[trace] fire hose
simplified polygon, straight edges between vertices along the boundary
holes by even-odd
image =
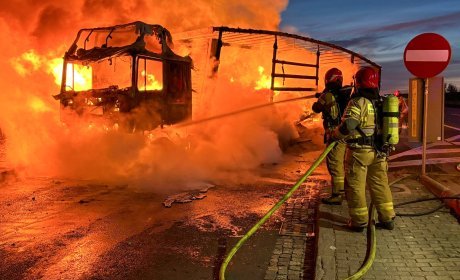
[[[178,128],[190,126],[199,124],[231,116],[236,115],[263,108],[272,106],[276,104],[286,103],[296,101],[307,99],[311,99],[316,98],[315,95],[310,95],[308,96],[304,96],[293,98],[277,101],[262,104],[250,107],[245,108],[235,111],[233,111],[201,119],[189,121],[177,124],[174,127]]]
[[[362,265],[358,271],[349,277],[344,280],[354,280],[361,279],[367,272],[371,267],[375,259],[376,251],[375,221],[375,206],[371,203],[369,211],[369,219],[367,231],[367,242],[366,255]],[[442,197],[426,198],[418,199],[397,204],[394,205],[395,208],[406,205],[416,203],[427,201],[437,200],[452,199],[460,200],[460,196],[451,196],[447,197]],[[396,213],[396,216],[405,217],[414,217],[426,215],[431,214],[445,207],[443,204],[438,207],[434,209],[419,213]],[[401,180],[410,176],[410,175],[402,177],[389,184],[390,186]]]
[[[371,267],[375,259],[376,251],[376,247],[375,224],[375,207],[373,203],[371,203],[369,209],[367,235],[367,242],[366,255],[362,264],[359,270],[349,277],[344,280],[354,280],[359,279],[364,276]],[[390,187],[400,181],[412,175],[407,175],[399,178],[393,181],[389,185]]]
[[[345,279],[346,280],[355,280],[359,279],[364,276],[371,267],[375,259],[376,253],[376,246],[375,223],[375,206],[371,202],[369,209],[369,216],[367,232],[367,244],[366,255],[363,263],[360,268],[356,273]]]
[[[320,164],[331,150],[335,147],[336,141],[327,146],[327,147],[311,166],[289,191],[241,238],[226,256],[219,270],[219,280],[225,280],[225,274],[228,264],[236,253],[249,238],[272,216],[274,212],[280,208],[292,195]],[[376,209],[372,202],[369,208],[369,216],[367,234],[367,246],[365,258],[359,270],[344,280],[356,280],[362,278],[368,271],[371,267],[375,259],[376,253],[375,214]],[[450,196],[446,197],[424,198],[397,204],[393,207],[397,208],[404,205],[421,202],[434,200],[453,199],[459,200],[460,196]],[[430,214],[441,209],[444,205],[431,210],[420,213],[396,213],[397,216],[420,216]],[[389,185],[390,187],[400,181],[412,175],[405,175],[393,181]]]
[[[284,195],[282,199],[277,202],[248,232],[243,236],[231,250],[227,255],[222,264],[219,273],[219,280],[225,280],[225,275],[226,269],[229,263],[235,254],[239,249],[272,215],[282,204],[289,199],[292,195],[320,164],[331,150],[333,149],[337,142],[333,142],[326,148],[318,158],[312,165],[297,182],[289,191],[289,192]]]

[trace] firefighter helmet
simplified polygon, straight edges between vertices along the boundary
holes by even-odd
[[[356,74],[355,77],[356,88],[360,89],[361,88],[378,89],[379,87],[379,76],[378,72],[375,71],[375,69],[369,66],[367,66],[359,69]]]
[[[400,91],[399,90],[395,90],[394,95],[394,96],[399,97],[400,95]]]
[[[342,72],[338,69],[336,68],[332,68],[328,70],[325,75],[325,81],[324,79],[325,86],[326,86],[331,83],[333,83],[339,86],[340,87],[342,86],[343,78]]]

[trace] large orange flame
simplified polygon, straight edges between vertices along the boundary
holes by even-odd
[[[70,63],[68,63],[66,68],[66,86],[65,84],[67,90],[80,91],[88,90],[92,88],[92,69],[90,66],[86,66]],[[54,58],[48,62],[48,66],[52,73],[56,84],[61,85],[62,78],[63,62],[63,58]]]
[[[80,28],[106,26],[140,20],[145,22],[161,24],[170,30],[174,39],[177,32],[225,25],[259,29],[276,30],[280,20],[280,12],[287,6],[287,0],[247,1],[215,1],[199,0],[193,5],[184,5],[182,1],[176,0],[155,2],[143,0],[132,2],[115,1],[111,4],[94,1],[72,0],[64,2],[49,1],[41,2],[25,0],[31,4],[10,8],[0,20],[0,30],[8,40],[8,44],[0,44],[0,64],[5,81],[0,85],[8,94],[1,95],[0,126],[8,137],[8,156],[13,165],[26,167],[32,174],[61,175],[109,179],[144,180],[150,185],[178,179],[176,174],[194,174],[187,177],[213,179],[230,170],[250,169],[259,166],[263,162],[274,162],[281,156],[279,139],[294,136],[296,132],[292,129],[292,120],[299,115],[305,102],[290,103],[188,128],[194,138],[190,140],[191,147],[186,155],[158,144],[151,146],[135,135],[100,133],[96,130],[88,131],[87,124],[69,130],[63,129],[59,119],[59,103],[50,96],[59,93],[63,69],[67,76],[66,90],[80,91],[96,86],[96,67],[69,64],[64,70],[62,56]],[[209,79],[211,67],[199,62],[202,55],[204,61],[210,60],[209,41],[186,47],[194,63],[192,85],[193,91],[193,113],[205,117],[221,114],[270,101],[262,92],[270,93],[271,79],[270,75],[273,46],[271,41],[265,49],[255,44],[248,47],[236,44],[223,48],[219,70],[217,78]],[[148,90],[162,89],[160,74],[147,72]],[[306,93],[293,93],[281,92],[278,98],[287,98]],[[209,85],[214,91],[201,90],[200,85]],[[291,61],[301,56],[293,52]],[[279,79],[274,84],[278,87],[283,82]],[[180,43],[175,39],[175,45],[180,48]],[[228,82],[232,76],[234,83]]]
[[[163,88],[163,86],[162,81],[157,80],[156,77],[152,74],[147,74],[147,82],[145,88],[147,90],[162,90]],[[145,70],[142,70],[141,75],[141,76],[145,78],[146,74]]]

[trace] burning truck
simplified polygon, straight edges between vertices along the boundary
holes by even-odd
[[[84,29],[79,31],[75,40],[64,56],[60,93],[54,97],[61,102],[61,120],[65,123],[71,123],[74,117],[82,118],[91,122],[101,123],[109,127],[114,126],[130,132],[148,130],[167,124],[172,124],[191,118],[192,108],[192,98],[191,77],[192,61],[190,57],[177,55],[171,50],[172,40],[170,32],[162,26],[138,22],[108,27]]]
[[[313,97],[318,90],[324,87],[322,78],[327,70],[333,67],[339,68],[344,74],[344,82],[352,85],[353,75],[361,66],[372,66],[380,72],[382,67],[357,53],[333,44],[298,35],[275,31],[220,27],[215,27],[175,34],[175,46],[173,46],[171,34],[167,29],[159,25],[148,24],[138,21],[132,23],[107,27],[83,29],[79,31],[75,40],[64,56],[60,93],[54,97],[59,100],[61,105],[61,121],[71,124],[76,116],[91,123],[102,123],[108,127],[115,126],[130,132],[152,130],[160,126],[173,124],[192,118],[192,102],[196,107],[209,108],[209,97],[205,93],[213,89],[206,80],[219,72],[220,79],[224,79],[270,93],[267,101],[273,102],[298,97]],[[307,102],[304,106],[306,112],[310,106]],[[174,52],[173,48],[183,53],[179,55]],[[194,93],[192,98],[192,86]]]

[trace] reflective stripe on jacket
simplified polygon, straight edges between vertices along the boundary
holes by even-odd
[[[319,97],[317,102],[322,105],[322,113],[324,121],[324,128],[327,129],[331,129],[335,128],[339,123],[340,125],[340,116],[339,107],[335,97],[333,93],[329,91],[324,93]]]
[[[350,118],[359,121],[359,127],[363,133],[367,136],[373,136],[375,129],[375,110],[373,105],[371,101],[366,98],[362,97],[353,97],[349,102],[346,108],[343,116],[341,121],[344,121]],[[354,139],[362,137],[359,131],[356,129],[351,131],[348,139]],[[356,143],[353,143],[348,146],[359,148],[360,147],[371,147],[368,145],[360,145]]]

